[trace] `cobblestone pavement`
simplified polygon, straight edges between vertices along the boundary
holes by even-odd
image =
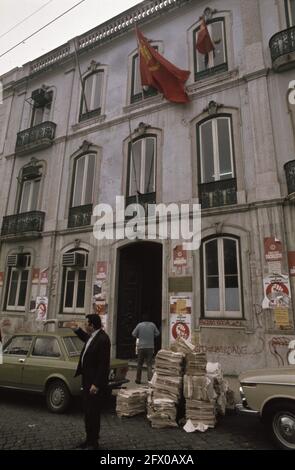
[[[255,416],[242,416],[232,413],[220,419],[215,429],[202,433],[196,433],[188,434],[180,428],[158,430],[152,429],[148,420],[143,415],[130,418],[117,418],[115,411],[114,399],[105,406],[102,416],[102,429],[100,443],[102,449],[109,450],[131,450],[135,449],[148,450],[173,450],[254,449],[274,449],[270,442],[262,425]],[[0,449],[41,449],[45,450],[56,449],[73,449],[76,443],[84,438],[83,416],[79,401],[73,405],[67,414],[57,415],[47,412],[44,397],[14,392],[0,391]]]

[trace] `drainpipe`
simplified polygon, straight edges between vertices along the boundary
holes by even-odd
[[[53,272],[54,262],[56,247],[56,243],[58,227],[58,217],[59,209],[60,205],[59,204],[62,184],[64,171],[64,165],[66,154],[66,150],[68,138],[70,121],[70,113],[72,101],[74,84],[75,74],[75,68],[73,74],[71,85],[71,89],[69,103],[67,113],[67,118],[66,131],[64,143],[64,148],[62,158],[62,167],[58,189],[58,197],[57,202],[58,200],[55,219],[55,227],[51,241],[51,245],[50,250],[51,248],[49,263],[49,270],[50,272],[48,288],[48,299],[51,293],[53,285]],[[52,309],[48,310],[49,313],[48,318],[54,318],[53,314]],[[59,303],[56,307],[58,308]]]

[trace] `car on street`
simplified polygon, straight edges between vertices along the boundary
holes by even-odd
[[[237,405],[237,412],[257,414],[266,426],[272,438],[277,446],[283,449],[290,450],[295,450],[295,365],[291,365],[285,367],[254,370],[242,373],[239,377],[242,403]]]
[[[11,389],[45,394],[48,409],[55,413],[63,413],[68,407],[72,397],[80,395],[81,391],[81,377],[74,377],[80,353],[84,344],[71,329],[61,328],[53,332],[21,333],[13,335],[3,346],[3,362],[0,366],[0,388]],[[128,361],[112,358],[109,377],[109,389],[117,388],[128,382],[126,376],[128,369]]]

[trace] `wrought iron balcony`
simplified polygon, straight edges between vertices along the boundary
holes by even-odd
[[[43,230],[45,214],[44,212],[36,211],[27,212],[13,215],[3,217],[3,220],[1,232],[1,236],[13,236],[19,238],[23,238],[26,234],[34,237],[36,236],[40,236],[40,234]]]
[[[237,191],[236,178],[221,180],[207,183],[199,184],[199,196],[200,202],[202,209],[214,207],[218,207],[228,205],[237,204]]]
[[[34,151],[43,149],[52,145],[55,135],[56,124],[50,121],[46,121],[38,125],[22,131],[17,134],[16,148],[15,150],[18,155],[23,155]]]
[[[92,203],[87,205],[72,207],[70,209],[68,223],[68,227],[71,228],[86,226],[91,225],[91,219],[93,207]]]
[[[273,35],[270,40],[269,44],[274,72],[282,72],[291,68],[295,67],[295,26],[294,26]]]
[[[295,160],[291,160],[284,165],[284,169],[285,169],[287,183],[288,193],[289,194],[295,193]]]
[[[79,121],[83,121],[91,118],[97,116],[101,115],[101,108],[98,108],[87,112],[81,113],[80,112]]]
[[[151,205],[156,204],[156,192],[152,192],[150,193],[140,194],[137,196],[135,195],[126,197],[126,207],[131,204],[140,204],[144,209],[146,218],[148,216],[148,207],[149,203]],[[132,215],[127,217],[126,218],[132,217]],[[149,215],[151,215],[150,211]]]

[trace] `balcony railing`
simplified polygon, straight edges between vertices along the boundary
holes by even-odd
[[[294,26],[273,35],[270,40],[269,44],[273,66],[273,69],[278,72],[284,71],[294,67],[295,65],[295,26]]]
[[[48,147],[52,145],[55,135],[56,124],[50,121],[46,121],[38,125],[22,131],[17,134],[16,148],[16,154],[24,154],[28,153]]]
[[[8,216],[3,217],[3,222],[1,232],[1,236],[16,235],[18,236],[29,232],[33,232],[38,236],[43,230],[45,214],[44,212],[36,211],[27,212]]]
[[[92,211],[93,207],[91,203],[87,205],[72,207],[70,209],[68,223],[68,227],[71,228],[86,226],[91,225],[91,221]]]
[[[237,191],[236,178],[221,180],[207,183],[199,184],[199,196],[200,202],[202,209],[214,207],[218,207],[228,205],[237,204]]]
[[[148,213],[148,207],[149,203],[151,205],[156,204],[156,192],[152,192],[150,193],[140,194],[137,196],[130,196],[126,197],[126,207],[131,204],[139,204],[144,208],[145,216],[152,215],[153,211]],[[132,216],[132,215],[129,216],[125,218],[133,217]]]
[[[295,160],[291,160],[284,165],[284,169],[285,169],[287,183],[288,193],[289,194],[295,193]]]

